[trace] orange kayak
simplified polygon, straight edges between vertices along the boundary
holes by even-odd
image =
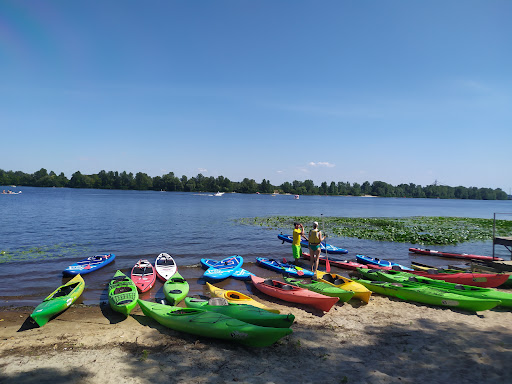
[[[271,279],[267,280],[253,275],[251,278],[254,285],[258,290],[270,296],[278,298],[285,301],[308,305],[326,312],[328,312],[339,299],[338,297],[330,297],[302,288],[276,280]]]

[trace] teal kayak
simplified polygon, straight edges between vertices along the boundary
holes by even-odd
[[[365,286],[373,292],[384,295],[398,298],[406,301],[410,301],[446,307],[455,308],[471,311],[482,311],[494,308],[502,302],[498,300],[482,299],[464,296],[446,291],[425,286],[415,283],[395,283],[380,281],[371,281],[361,279],[357,281]]]
[[[237,342],[244,345],[256,347],[262,347],[271,345],[283,337],[294,332],[289,328],[283,328],[263,327],[251,324],[229,317],[225,315],[197,308],[185,308],[166,305],[144,301],[139,299],[138,303],[144,315],[152,318],[162,325],[177,331],[188,333],[196,335],[221,339]]]
[[[267,327],[271,327],[282,328],[291,326],[295,318],[294,314],[283,315],[285,314],[278,314],[247,304],[239,304],[229,303],[225,298],[213,298],[209,300],[205,300],[187,297],[184,301],[186,306],[192,308],[199,308],[218,313],[252,324]]]
[[[512,307],[512,294],[507,292],[498,291],[492,288],[485,288],[453,283],[429,278],[412,274],[405,272],[390,270],[382,270],[372,271],[364,269],[366,270],[357,270],[361,275],[372,280],[376,280],[400,283],[404,282],[411,283],[416,283],[426,285],[433,288],[439,289],[465,296],[483,299],[500,300],[501,302],[498,306]]]
[[[109,303],[112,309],[127,316],[134,309],[137,304],[138,292],[136,285],[131,279],[122,272],[118,270],[110,282],[108,288],[108,297]]]
[[[53,317],[62,312],[74,303],[81,295],[85,287],[85,283],[80,273],[66,283],[58,288],[42,301],[43,302],[36,307],[30,316],[40,327],[44,325]]]
[[[174,275],[165,282],[163,288],[164,295],[166,299],[170,305],[176,305],[186,297],[189,291],[189,283],[178,273],[180,272],[175,272]]]
[[[328,296],[333,297],[338,297],[342,302],[346,302],[354,296],[355,292],[345,290],[324,282],[313,280],[301,280],[301,279],[286,277],[285,275],[284,280],[289,284],[308,289],[308,290]]]

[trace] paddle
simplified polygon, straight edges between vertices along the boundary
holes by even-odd
[[[326,272],[328,272],[328,274],[331,270],[330,265],[330,261],[329,263],[328,257],[327,244],[325,238],[327,237],[324,232],[324,244],[326,255]],[[321,214],[322,220],[322,227],[325,233],[325,228],[323,218],[323,214]]]
[[[296,270],[298,275],[303,277],[304,273],[302,268],[297,266],[293,266]],[[287,264],[288,264],[287,260],[284,256],[283,258],[283,262]],[[286,271],[286,268],[282,267],[284,271],[285,269]]]

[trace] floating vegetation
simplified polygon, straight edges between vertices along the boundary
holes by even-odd
[[[474,241],[487,241],[492,239],[493,233],[493,219],[450,217],[428,217],[384,218],[322,217],[301,216],[297,217],[281,216],[267,217],[244,218],[236,220],[239,224],[260,226],[285,232],[291,232],[294,220],[306,224],[316,221],[325,226],[325,232],[335,237],[348,237],[369,240],[408,243],[415,244],[444,245],[454,245],[460,243]],[[506,220],[496,220],[496,236],[510,236],[512,232],[512,221]]]
[[[59,258],[81,256],[90,252],[89,245],[83,245],[59,243],[60,244],[25,247],[21,247],[17,249],[12,249],[0,250],[0,263],[35,260],[55,259]]]

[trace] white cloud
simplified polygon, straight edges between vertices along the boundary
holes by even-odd
[[[207,169],[203,168],[198,168],[198,171],[201,173],[206,173],[209,171]]]
[[[328,162],[310,162],[309,165],[313,167],[325,167],[330,168],[335,167],[335,164],[332,164]]]

